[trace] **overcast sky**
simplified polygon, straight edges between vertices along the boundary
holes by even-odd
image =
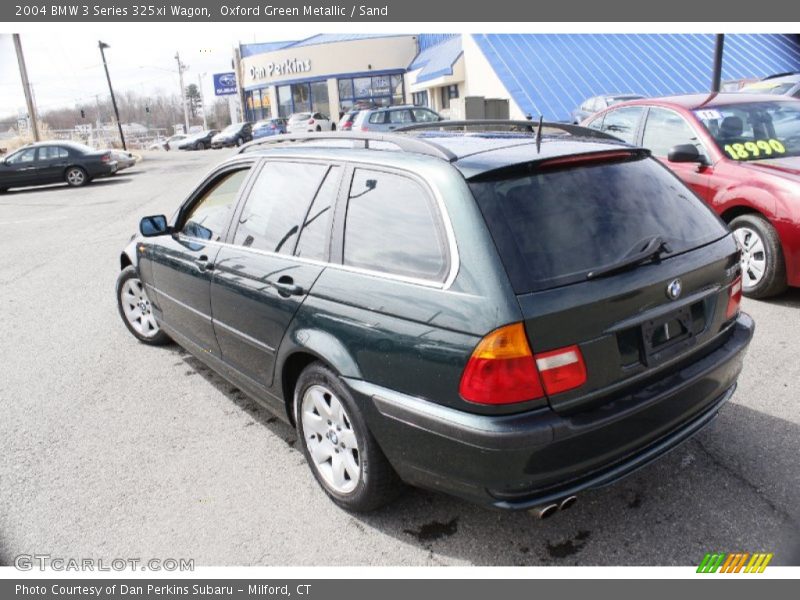
[[[63,106],[72,107],[80,101],[94,102],[94,95],[108,98],[108,90],[97,42],[101,40],[110,45],[105,52],[115,92],[133,89],[145,94],[155,94],[160,91],[177,95],[179,87],[175,54],[180,51],[181,60],[191,68],[184,75],[184,84],[197,83],[199,73],[208,73],[204,78],[204,93],[206,98],[213,96],[212,73],[230,71],[233,47],[240,41],[245,42],[302,39],[313,33],[282,26],[280,34],[264,32],[264,24],[254,24],[261,32],[249,31],[240,25],[217,23],[212,28],[177,23],[173,24],[156,24],[152,27],[94,27],[90,25],[71,26],[65,23],[59,31],[21,33],[21,41],[37,107],[40,112]],[[11,33],[0,33],[0,119],[15,118],[19,111],[27,112]]]

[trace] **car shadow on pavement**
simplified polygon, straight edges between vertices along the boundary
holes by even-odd
[[[790,288],[785,292],[775,297],[759,300],[761,302],[791,308],[800,308],[800,288]]]
[[[800,565],[800,470],[796,459],[800,452],[800,425],[733,403],[729,403],[709,427],[662,459],[615,484],[581,494],[575,506],[543,521],[526,512],[498,512],[435,492],[410,488],[393,504],[373,513],[348,515],[353,525],[366,535],[392,536],[400,543],[419,546],[428,555],[425,564],[524,565],[697,565],[706,552],[774,552],[773,564]],[[301,454],[295,430],[178,346],[174,347],[182,360],[250,416]],[[374,557],[365,555],[363,564],[372,564]]]
[[[54,184],[32,187],[10,189],[3,193],[0,198],[5,197],[24,195],[48,190],[65,189],[72,190],[78,192],[86,189],[85,186],[79,187],[72,187],[63,182]],[[116,184],[127,183],[131,181],[127,173],[123,175],[119,175],[109,178],[95,179],[86,185],[93,187],[99,187],[112,186]]]

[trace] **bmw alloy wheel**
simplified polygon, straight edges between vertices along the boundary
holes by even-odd
[[[348,494],[354,491],[361,477],[361,465],[358,440],[350,419],[342,403],[330,389],[318,384],[308,388],[302,398],[301,415],[306,444],[312,459],[312,466],[331,489],[340,494]]]
[[[151,305],[141,281],[136,278],[129,278],[122,286],[120,293],[120,302],[125,318],[133,329],[145,338],[153,338],[159,333],[160,329],[153,314]]]

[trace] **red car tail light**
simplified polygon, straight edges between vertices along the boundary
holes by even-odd
[[[580,387],[587,381],[587,372],[584,360],[580,348],[576,345],[542,353],[535,354],[536,365],[546,393],[552,395]]]
[[[310,119],[309,119],[308,123],[309,125],[313,125],[315,122],[316,121],[312,118]]]
[[[726,312],[726,319],[731,319],[739,314],[743,291],[742,277],[740,274],[733,282],[729,290],[729,299]]]
[[[534,357],[529,347],[523,323],[515,323],[498,329],[485,336],[475,348],[462,374],[459,390],[461,397],[470,402],[485,404],[507,404],[527,401],[543,397],[544,393],[536,368]]]
[[[101,162],[110,162],[111,160],[111,154],[109,153],[105,154],[101,157]]]
[[[500,328],[490,333],[479,342],[468,361],[461,378],[459,392],[463,399],[474,403],[499,405],[531,401],[577,388],[587,382],[587,370],[580,348],[575,345],[535,354],[531,351],[523,323],[515,323]]]

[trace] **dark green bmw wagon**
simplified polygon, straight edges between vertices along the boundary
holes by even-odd
[[[208,174],[170,220],[161,215],[143,218],[139,231],[122,254],[116,297],[125,326],[143,343],[177,343],[298,429],[303,451],[319,484],[334,501],[350,510],[372,510],[392,500],[405,483],[442,491],[491,507],[536,510],[543,517],[570,505],[580,491],[607,484],[652,461],[702,429],[732,395],[754,325],[739,308],[742,289],[738,247],[729,230],[694,194],[643,149],[625,145],[604,134],[570,125],[444,123],[404,133],[385,135],[346,133],[276,137],[252,143]]]

